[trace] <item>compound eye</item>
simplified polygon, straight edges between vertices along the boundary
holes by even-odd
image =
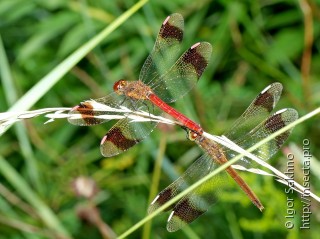
[[[188,139],[192,141],[195,141],[198,136],[198,134],[197,133],[190,130],[188,130]]]
[[[120,90],[126,85],[126,81],[124,80],[120,80],[116,82],[115,82],[113,86],[113,90],[116,92]]]

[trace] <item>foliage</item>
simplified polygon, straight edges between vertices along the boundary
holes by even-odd
[[[185,17],[185,33],[183,45],[185,49],[198,41],[208,41],[214,46],[213,56],[208,68],[194,90],[174,105],[177,109],[201,124],[207,131],[219,135],[228,128],[262,89],[276,80],[284,85],[284,92],[277,109],[288,107],[295,108],[302,116],[319,106],[319,63],[320,6],[317,0],[285,1],[229,1],[225,0],[177,1],[162,0],[149,2],[111,33],[55,84],[45,94],[32,108],[37,109],[51,107],[69,107],[87,99],[100,97],[111,92],[113,83],[121,78],[135,80],[144,61],[151,49],[160,26],[167,15],[178,11]],[[122,155],[112,158],[102,158],[99,151],[99,141],[113,122],[93,127],[75,127],[62,120],[44,126],[42,117],[26,121],[12,128],[0,139],[0,238],[58,238],[54,231],[77,238],[101,238],[102,225],[98,215],[118,236],[146,216],[146,209],[154,195],[174,180],[202,152],[193,143],[186,140],[184,131],[178,128],[170,128],[160,125],[145,141]],[[0,92],[0,112],[5,111],[59,64],[135,4],[133,0],[127,1],[77,1],[55,0],[48,1],[2,0],[0,4],[0,32],[3,46],[0,52],[7,55],[8,67],[1,60],[0,67],[2,86]],[[265,238],[315,238],[319,229],[319,204],[313,202],[310,229],[301,230],[302,206],[301,200],[297,194],[285,194],[285,187],[270,178],[243,173],[245,179],[262,201],[267,210],[261,214],[235,185],[234,190],[222,193],[222,200],[184,230],[174,233],[168,233],[165,228],[168,213],[159,214],[153,221],[131,234],[129,238]],[[283,150],[269,161],[282,171],[286,171],[287,163],[286,153],[292,151],[295,155],[295,179],[302,184],[303,176],[301,147],[305,138],[310,141],[310,152],[317,157],[320,147],[318,118],[313,118],[296,127]],[[94,180],[97,185],[95,197],[82,197],[74,191],[74,179],[84,175]],[[288,211],[287,198],[295,198],[295,227],[290,230],[284,228]],[[319,195],[319,166],[314,156],[310,172],[312,191]],[[157,180],[153,180],[155,160],[162,159],[161,174]]]

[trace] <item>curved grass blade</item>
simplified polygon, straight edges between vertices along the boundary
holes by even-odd
[[[86,55],[103,40],[123,23],[134,13],[140,9],[148,0],[141,0],[115,20],[113,23],[108,26],[93,38],[78,49],[74,52],[57,66],[50,72],[45,76],[32,88],[13,105],[8,111],[24,111],[29,109],[55,85],[69,70],[73,67]]]

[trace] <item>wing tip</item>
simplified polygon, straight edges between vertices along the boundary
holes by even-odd
[[[147,211],[148,213],[149,214],[150,214],[156,210],[160,207],[159,203],[156,201],[159,199],[160,195],[158,194],[153,200],[150,204]]]
[[[167,228],[166,226],[168,232],[174,232],[179,230],[185,225],[187,224],[181,220],[176,214],[175,216],[175,211],[172,211],[168,218],[167,224]]]

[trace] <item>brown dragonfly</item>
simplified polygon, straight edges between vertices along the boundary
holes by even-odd
[[[152,51],[142,67],[138,81],[130,81],[120,80],[115,83],[113,88],[114,92],[102,98],[96,99],[95,102],[115,108],[119,108],[124,106],[135,111],[142,111],[149,112],[154,115],[159,115],[164,111],[172,116],[181,125],[201,134],[202,134],[202,127],[171,107],[167,104],[175,101],[191,90],[197,82],[207,66],[211,56],[212,50],[212,46],[206,42],[198,42],[192,46],[178,58],[179,51],[183,36],[184,26],[183,18],[180,14],[174,13],[166,18],[161,27]],[[156,122],[134,122],[127,117],[118,121],[107,133],[102,139],[100,148],[102,155],[108,157],[116,155],[125,151],[140,142],[151,133],[157,124]],[[107,119],[98,118],[99,116],[111,114],[110,113],[96,108],[90,101],[86,101],[74,107],[70,112],[69,122],[76,125],[86,126],[104,123]]]
[[[294,121],[298,118],[298,114],[296,110],[289,108],[280,110],[272,115],[269,114],[274,108],[280,97],[282,90],[282,85],[279,83],[273,83],[264,89],[255,99],[241,116],[224,135],[242,148],[247,149],[266,137]],[[188,138],[198,144],[206,153],[194,162],[178,179],[158,194],[149,207],[148,212],[151,213],[165,203],[192,184],[207,175],[219,166],[235,156],[237,153],[228,148],[224,147],[196,132],[187,129]],[[185,225],[190,223],[207,211],[209,207],[219,199],[221,188],[221,184],[228,181],[226,177],[227,173],[222,173],[215,176],[185,196],[176,203],[166,210],[172,209],[167,225],[167,230],[171,232],[178,230]],[[252,152],[263,160],[267,160],[274,155],[290,135],[291,131],[287,131]],[[238,175],[232,167],[228,167],[226,171],[238,184],[244,190],[255,205],[262,211],[263,205],[250,189],[246,192],[247,185]],[[245,157],[237,163],[247,168],[252,165],[249,159]]]

